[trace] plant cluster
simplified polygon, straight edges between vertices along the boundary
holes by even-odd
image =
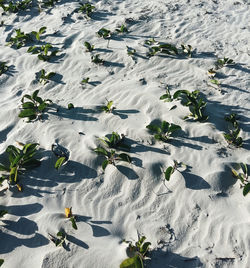
[[[125,259],[120,265],[120,268],[131,268],[133,267],[138,268],[142,268],[144,267],[143,262],[149,250],[149,248],[151,244],[150,242],[145,242],[146,238],[145,236],[141,236],[143,237],[138,237],[138,241],[133,246],[132,242],[126,241],[124,239],[124,242],[128,243],[127,254],[129,258]]]
[[[5,12],[9,12],[16,13],[20,11],[21,10],[25,10],[31,6],[32,4],[32,0],[25,0],[14,2],[12,1],[6,2],[3,0],[1,1],[0,2],[0,6],[4,11]]]
[[[27,169],[36,167],[40,165],[40,161],[33,157],[36,156],[38,143],[27,143],[29,144],[22,145],[22,149],[18,148],[13,145],[9,145],[6,150],[5,152],[8,156],[9,164],[0,164],[0,171],[4,173],[0,179],[0,183],[1,185],[4,180],[6,180],[11,184],[15,184],[18,188],[19,191],[23,190],[19,183],[19,175],[24,173]]]
[[[178,162],[175,160],[174,159],[174,164],[173,166],[169,166],[164,173],[165,177],[165,180],[169,181],[172,174],[177,170],[178,170],[179,167],[185,166],[187,165],[182,164],[184,163]]]
[[[113,102],[111,99],[110,101],[106,99],[107,100],[107,104],[101,107],[101,110],[106,112],[107,113],[112,113],[114,109],[115,109],[117,108],[113,106]]]
[[[76,220],[74,215],[73,217],[72,211],[72,207],[68,208],[65,208],[65,214],[66,218],[69,218],[72,224],[72,227],[76,230],[78,229],[76,224]]]
[[[50,61],[50,59],[56,56],[59,51],[58,48],[52,46],[51,44],[47,43],[47,44],[39,46],[31,46],[27,51],[28,53],[37,54],[39,60],[46,61]]]
[[[246,164],[242,163],[240,163],[236,169],[232,169],[232,173],[234,177],[240,181],[240,187],[243,188],[243,195],[246,196],[250,191],[250,182],[248,178],[248,169]]]
[[[178,125],[171,123],[165,122],[167,121],[163,121],[159,124],[161,125],[150,124],[145,127],[148,129],[153,133],[155,133],[154,136],[155,139],[160,141],[167,142],[169,141],[173,134],[179,130],[181,130],[181,127]]]
[[[112,132],[109,139],[108,137],[100,138],[99,139],[104,145],[110,148],[116,149],[129,151],[130,150],[130,146],[126,144],[125,143],[125,135],[123,134],[120,135],[116,132]]]
[[[7,72],[8,68],[9,68],[6,64],[6,62],[0,62],[0,77],[3,73]]]
[[[51,149],[54,154],[57,158],[57,160],[54,167],[58,170],[59,168],[69,160],[69,151],[61,146],[60,146],[57,144],[52,144],[52,145]]]
[[[88,42],[86,41],[85,40],[84,45],[86,49],[86,52],[92,52],[94,49],[94,45],[92,45]]]
[[[42,119],[42,115],[48,107],[52,102],[50,99],[46,99],[44,100],[40,97],[38,96],[39,90],[35,90],[32,95],[27,95],[29,94],[24,95],[21,101],[22,103],[22,109],[18,116],[21,118],[28,118],[28,123],[37,119],[41,120]],[[28,101],[25,101],[25,99],[28,99]]]
[[[57,246],[55,247],[61,246],[65,247],[66,233],[62,231],[60,231],[55,235],[57,236],[54,236],[50,234],[49,235],[50,240]]]
[[[56,75],[56,74],[57,73],[53,72],[45,73],[47,72],[43,69],[41,69],[38,75],[39,77],[39,82],[45,85],[45,84],[49,82],[49,79],[50,81],[52,77]]]
[[[104,64],[104,60],[100,58],[100,55],[98,54],[94,55],[92,55],[91,58],[91,62],[92,62],[96,64],[103,65]]]
[[[89,18],[91,18],[91,16],[93,12],[93,11],[95,8],[95,6],[90,3],[83,3],[85,4],[80,4],[80,6],[77,10],[77,12],[87,14],[85,15]]]
[[[225,116],[225,120],[231,123],[232,127],[229,131],[228,133],[223,133],[224,137],[228,143],[228,144],[232,145],[231,144],[237,147],[241,147],[243,142],[242,138],[240,137],[239,136],[240,130],[239,125],[237,121],[237,115],[234,113],[233,113],[228,116]]]
[[[41,2],[40,0],[39,6],[47,8],[55,6],[56,2],[60,1],[58,0],[42,0]]]

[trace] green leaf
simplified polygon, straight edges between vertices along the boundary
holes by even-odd
[[[142,268],[144,267],[143,264],[141,257],[138,255],[135,256],[131,258],[126,259],[121,263],[120,268]]]
[[[161,133],[161,128],[155,125],[150,125],[152,124],[148,125],[147,124],[146,128],[153,132],[160,133]]]
[[[39,34],[42,34],[46,31],[47,27],[41,27],[39,30]]]
[[[174,168],[171,166],[170,166],[166,169],[165,174],[165,178],[168,182],[170,179],[170,178],[174,171]]]
[[[41,162],[39,160],[35,159],[29,159],[27,160],[22,163],[22,167],[27,168],[32,168],[37,167],[41,165]]]
[[[26,103],[22,103],[22,107],[23,109],[27,109],[31,108],[31,109],[35,107],[34,103],[32,102],[24,102]]]
[[[103,148],[101,147],[97,147],[97,148],[93,150],[99,155],[101,155],[108,156],[108,152]]]
[[[117,156],[121,159],[118,159],[126,162],[131,163],[131,159],[130,156],[124,153],[122,153]]]
[[[74,106],[71,102],[70,104],[69,102],[68,107],[69,110],[74,108]]]
[[[72,226],[76,231],[78,229],[76,223],[75,217],[73,216],[69,218],[71,219],[70,220],[72,224]]]
[[[0,164],[0,171],[9,171],[9,168],[5,167],[4,165]]]
[[[147,252],[149,248],[149,246],[152,244],[149,242],[145,242],[140,249],[140,252],[144,257]]]
[[[102,164],[102,168],[104,171],[109,163],[109,159],[108,161],[107,159],[103,161]]]
[[[9,212],[6,210],[0,210],[0,217],[2,217]]]
[[[35,90],[32,95],[32,97],[31,95],[32,99],[36,100],[39,92],[39,90]]]
[[[41,113],[42,112],[47,108],[48,104],[47,104],[45,102],[41,103],[38,107],[38,109]]]
[[[182,128],[178,125],[172,123],[171,125],[170,123],[170,126],[168,130],[171,134],[172,133],[176,131],[181,129]]]
[[[243,195],[245,196],[249,193],[250,189],[250,183],[249,183],[245,185],[243,189]]]
[[[55,168],[58,170],[63,164],[66,160],[66,157],[62,156],[64,157],[61,157],[57,160],[55,164]]]
[[[33,109],[25,109],[23,110],[19,113],[18,117],[23,118],[31,116],[36,115],[36,111]]]

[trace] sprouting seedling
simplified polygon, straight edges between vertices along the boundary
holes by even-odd
[[[126,45],[127,49],[127,54],[130,56],[134,56],[136,52],[136,50],[127,46]]]
[[[51,150],[57,158],[57,160],[54,167],[55,167],[55,169],[59,170],[59,168],[69,160],[69,154],[70,154],[68,150],[67,149],[63,147],[58,144],[52,144],[51,149]]]
[[[21,101],[22,103],[22,109],[18,116],[21,118],[28,118],[28,122],[33,121],[37,119],[41,120],[42,116],[42,115],[48,107],[52,102],[50,99],[46,99],[44,100],[40,97],[38,96],[39,90],[35,90],[32,95],[27,95],[29,94],[24,95]],[[28,101],[25,101],[25,99],[28,99]]]
[[[106,112],[107,113],[112,113],[113,110],[117,108],[111,105],[113,105],[113,101],[111,99],[110,101],[106,99],[107,100],[107,104],[106,105],[101,107],[101,110]]]
[[[73,103],[69,103],[68,106],[68,110],[74,109],[74,107]]]
[[[174,164],[173,166],[169,166],[164,173],[165,177],[165,180],[169,181],[172,174],[177,170],[178,170],[179,167],[184,167],[182,166],[186,167],[186,165],[181,162],[176,162],[178,161],[174,160]]]
[[[169,141],[172,136],[176,131],[181,130],[181,127],[178,125],[171,123],[165,122],[167,121],[161,121],[163,122],[159,125],[150,124],[145,127],[150,130],[153,133],[155,133],[154,136],[155,139],[160,141],[167,142]]]
[[[160,53],[162,53],[170,55],[178,55],[178,49],[174,45],[167,43],[162,43],[164,44],[160,44],[156,46],[149,47],[149,50],[147,54],[150,57],[155,55],[159,52]]]
[[[6,6],[3,0],[1,2],[0,0],[0,5],[3,9],[5,12],[9,12],[16,13],[21,10],[24,10],[31,6],[32,2],[32,0],[24,0],[16,2],[11,1],[6,4]]]
[[[94,49],[94,45],[92,45],[88,42],[86,41],[85,40],[84,45],[86,48],[86,52],[92,52]]]
[[[144,43],[147,45],[150,45],[158,43],[154,38],[151,38],[147,40],[146,39]]]
[[[111,31],[105,28],[101,28],[97,33],[98,37],[101,37],[105,39],[109,39],[110,38],[112,34]]]
[[[124,268],[135,267],[142,268],[144,267],[143,262],[149,250],[149,248],[151,244],[150,242],[145,242],[146,238],[145,236],[140,237],[138,234],[138,241],[133,246],[132,242],[123,240],[123,242],[125,242],[129,244],[127,250],[127,254],[129,258],[125,259],[120,265],[120,268]]]
[[[122,24],[120,27],[115,29],[115,31],[119,34],[124,33],[128,33],[128,29],[127,29],[126,25]]]
[[[39,77],[39,82],[45,85],[45,84],[49,82],[49,79],[50,81],[52,77],[56,75],[56,73],[54,72],[50,72],[46,74],[46,72],[43,68],[42,71],[41,69],[38,75]]]
[[[164,100],[164,102],[172,102],[174,100],[172,96],[171,95],[169,88],[168,84],[167,86],[166,84],[166,93],[160,97],[160,100]]]
[[[215,64],[215,66],[217,70],[223,68],[225,66],[235,64],[235,62],[231,59],[224,57],[225,58],[217,59],[217,60]]]
[[[193,49],[191,45],[186,45],[182,44],[181,47],[181,48],[183,52],[184,53],[188,55],[189,58],[190,56],[191,58],[192,54]]]
[[[57,236],[54,236],[50,234],[48,234],[50,239],[56,246],[56,247],[61,246],[65,247],[66,233],[64,231],[60,231],[55,235]]]
[[[98,54],[94,55],[91,56],[91,61],[96,64],[103,65],[104,64],[104,60],[100,58],[100,55]]]
[[[208,80],[211,81],[209,82],[219,87],[220,85],[220,81],[216,79],[212,79]]]
[[[3,73],[7,72],[9,67],[6,65],[6,62],[0,62],[0,77]]]
[[[176,99],[181,98],[182,100],[182,104],[189,107],[189,111],[191,112],[189,115],[184,117],[184,119],[186,119],[190,117],[194,118],[194,120],[202,122],[206,121],[209,118],[203,114],[203,111],[206,105],[206,103],[203,99],[199,97],[200,92],[201,91],[197,90],[191,92],[187,90],[179,90],[175,92],[173,96],[173,99]]]
[[[65,208],[65,214],[66,218],[69,218],[72,224],[72,227],[76,230],[78,229],[76,224],[76,220],[74,215],[73,217],[72,211],[72,207],[68,208]]]
[[[9,45],[16,47],[18,49],[25,45],[32,40],[30,34],[27,34],[23,32],[19,29],[15,29],[16,36],[10,38],[8,43],[6,44]]]
[[[28,53],[37,54],[38,54],[38,59],[44,61],[49,61],[52,57],[56,56],[59,51],[58,48],[53,47],[52,45],[47,43],[47,44],[40,46],[31,46],[27,51]]]
[[[57,0],[43,0],[41,4],[42,4],[43,7],[47,7],[46,8],[55,6],[55,3],[59,1]]]
[[[124,143],[125,137],[125,135],[123,134],[120,135],[116,132],[112,132],[110,138],[106,137],[102,138],[99,138],[100,141],[104,143],[107,147],[116,149],[125,150],[129,151],[131,147]]]
[[[88,83],[90,78],[88,77],[84,78],[83,78],[81,82],[82,86],[83,85]]]
[[[234,114],[228,115],[230,116],[225,116],[225,120],[231,123],[233,127],[233,129],[229,129],[229,133],[223,133],[223,135],[229,145],[231,145],[231,144],[237,147],[241,147],[243,142],[242,137],[239,137],[240,130],[239,125],[236,119],[236,114],[232,113]]]
[[[36,167],[40,165],[40,161],[34,158],[35,154],[36,154],[37,150],[38,143],[30,143],[26,144],[23,144],[21,149],[13,145],[9,145],[4,153],[8,154],[9,163],[8,165],[4,164],[0,164],[0,171],[4,173],[0,179],[0,186],[4,180],[6,180],[11,184],[15,184],[20,192],[23,189],[19,183],[19,175],[22,174],[28,169]]]
[[[93,12],[93,11],[95,8],[96,7],[90,4],[92,3],[86,3],[84,4],[80,4],[80,6],[77,10],[78,12],[86,14],[87,17],[91,18],[91,16]]]
[[[240,181],[240,187],[243,188],[243,195],[246,196],[250,191],[250,181],[248,179],[248,169],[246,164],[242,163],[238,164],[238,165],[236,169],[234,169],[232,168],[231,170],[234,177]]]
[[[102,163],[102,169],[105,170],[108,164],[116,165],[116,161],[124,161],[130,163],[131,163],[131,159],[129,155],[124,153],[118,154],[115,150],[111,149],[112,150],[107,150],[104,148],[100,146],[99,146],[93,150],[99,155],[105,157],[105,159]]]
[[[42,27],[37,31],[39,32],[33,31],[32,30],[31,34],[34,35],[37,41],[40,41],[40,35],[46,32],[47,27]]]

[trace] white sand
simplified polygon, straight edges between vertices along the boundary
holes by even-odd
[[[12,70],[0,76],[0,102],[1,106],[0,137],[0,153],[4,153],[6,147],[19,141],[24,143],[39,142],[41,150],[42,165],[22,176],[23,193],[12,190],[2,191],[0,198],[1,209],[5,208],[9,212],[0,221],[0,258],[5,259],[4,268],[26,267],[60,268],[67,267],[96,268],[117,268],[126,257],[126,244],[120,243],[123,238],[136,242],[137,233],[146,236],[151,243],[151,260],[146,261],[146,267],[162,268],[167,267],[250,267],[250,196],[243,197],[239,182],[232,177],[230,167],[237,162],[250,163],[249,105],[250,71],[250,9],[249,0],[166,1],[158,0],[102,1],[91,1],[96,7],[92,20],[86,20],[84,16],[73,12],[78,5],[77,1],[59,1],[54,8],[38,12],[37,8],[15,14],[8,13],[0,18],[5,23],[0,28],[0,61],[7,61]],[[5,45],[17,27],[27,33],[46,25],[47,31],[41,41],[48,42],[61,49],[59,60],[55,62],[42,62],[34,55],[27,53],[27,46],[17,50]],[[92,150],[99,144],[97,138],[113,132],[124,133],[132,147],[130,154],[134,164],[120,163],[117,167],[109,165],[104,174],[101,167],[102,158],[97,156]],[[166,103],[158,99],[166,92],[162,83],[171,85],[171,94],[179,89],[200,90],[207,102],[206,113],[210,118],[204,123],[182,120],[189,110],[178,102]],[[22,95],[31,93],[40,88],[40,96],[50,99],[59,106],[59,113],[49,110],[47,120],[28,123],[18,117]],[[143,41],[152,37],[158,41],[173,43],[179,47],[182,43],[191,45],[196,49],[192,58],[155,56],[149,59],[145,58],[147,50]],[[184,131],[170,143],[155,142],[145,127],[154,120],[164,120],[180,125]],[[222,134],[228,128],[223,116],[233,112],[239,115],[243,148],[229,148]],[[217,57],[230,57],[236,62],[235,66],[220,69],[221,91],[207,85],[208,79],[207,70],[214,66]],[[70,151],[70,161],[58,172],[54,169],[55,157],[51,151],[51,146],[55,141]],[[129,32],[111,40],[107,49],[107,41],[97,37],[95,33],[102,27],[112,30],[126,21]],[[165,170],[174,160],[181,161],[190,167],[189,172],[175,172],[165,188],[163,182]],[[68,234],[67,249],[56,247],[48,238],[48,233],[55,234],[63,227]],[[84,40],[93,44],[106,63],[103,67],[90,62],[90,53],[85,52]],[[42,69],[59,73],[55,79],[44,86],[36,82],[35,73]],[[98,106],[105,104],[105,98],[113,100],[117,109],[114,114],[106,114],[98,111]],[[74,230],[64,215],[64,207],[71,207],[77,218],[78,230]],[[135,61],[127,55],[126,45],[136,49],[139,56],[135,56]],[[83,87],[80,83],[85,76],[96,82],[95,86],[90,84]],[[65,108],[71,101],[76,108],[69,111]],[[178,108],[169,111],[175,103]]]

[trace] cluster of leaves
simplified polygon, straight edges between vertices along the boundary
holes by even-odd
[[[85,15],[89,18],[91,18],[91,16],[93,12],[93,11],[95,8],[95,6],[90,3],[83,3],[85,4],[80,4],[80,6],[77,10],[77,12],[87,14]]]
[[[191,45],[186,45],[182,44],[181,47],[183,53],[186,54],[187,54],[188,57],[192,57],[192,55],[193,49]]]
[[[41,6],[46,8],[55,6],[56,2],[60,1],[58,0],[42,0],[41,2]]]
[[[57,74],[54,72],[50,72],[46,74],[46,71],[43,69],[41,69],[39,73],[39,82],[45,85],[47,83],[48,83],[51,78]]]
[[[37,146],[40,144],[34,143],[30,143],[28,144],[22,145],[22,149],[20,149],[12,145],[8,146],[5,152],[8,156],[9,163],[8,165],[0,164],[0,171],[4,172],[4,174],[0,179],[0,185],[4,180],[8,180],[10,184],[16,184],[20,192],[22,189],[20,185],[18,184],[19,180],[19,174],[21,174],[28,169],[36,167],[40,165],[40,161],[34,158],[35,155],[37,151]]]
[[[145,236],[141,236],[143,237],[139,237],[137,242],[133,246],[132,242],[125,241],[123,242],[129,243],[127,250],[127,254],[129,258],[125,259],[120,265],[120,268],[131,268],[133,267],[138,268],[142,268],[144,267],[143,262],[148,252],[149,248],[151,244],[150,242],[145,242],[146,238]]]
[[[6,64],[6,62],[0,62],[0,77],[3,73],[7,72],[8,68],[9,68]]]
[[[187,165],[182,164],[184,163],[178,162],[175,160],[174,159],[174,164],[173,166],[169,166],[164,173],[165,177],[166,180],[169,181],[172,174],[177,170],[178,170],[179,167],[185,166]]]
[[[223,133],[224,137],[228,143],[229,144],[231,144],[237,147],[241,147],[243,142],[242,138],[240,137],[239,136],[240,130],[239,125],[237,121],[237,115],[234,113],[233,113],[228,116],[225,116],[225,120],[231,123],[232,127],[232,129],[229,129],[229,133]]]
[[[65,214],[66,218],[69,218],[72,224],[72,227],[76,230],[78,229],[76,224],[76,220],[74,215],[73,217],[72,211],[72,207],[68,208],[65,208]]]
[[[100,58],[100,55],[98,54],[94,55],[92,55],[91,58],[91,62],[92,62],[96,64],[103,65],[104,64],[104,60]]]
[[[101,107],[101,110],[106,112],[107,113],[112,113],[114,109],[115,109],[117,108],[113,106],[113,102],[111,99],[110,101],[106,99],[107,100],[107,104],[106,105]]]
[[[42,117],[42,115],[46,109],[52,102],[51,100],[47,99],[43,100],[42,98],[38,96],[39,90],[37,90],[33,92],[32,95],[27,95],[29,94],[24,95],[21,101],[22,103],[22,109],[18,116],[21,118],[28,118],[28,122],[38,119],[40,120]],[[28,99],[28,101],[25,101],[25,99]]]
[[[82,85],[87,84],[89,81],[89,77],[85,77],[87,78],[83,78],[81,82]]]
[[[53,153],[54,153],[57,158],[57,160],[55,164],[55,169],[57,169],[57,170],[65,163],[69,160],[69,151],[61,146],[60,146],[57,144],[52,144],[52,145],[51,149]]]
[[[239,180],[241,184],[241,188],[243,188],[243,195],[246,196],[250,191],[250,181],[248,179],[248,169],[246,164],[242,163],[240,163],[240,165],[239,163],[236,171],[236,169],[232,169],[232,173],[235,178]]]
[[[165,122],[167,121],[163,121],[158,125],[150,124],[145,127],[150,130],[153,133],[155,133],[154,136],[155,139],[160,141],[167,142],[169,141],[173,134],[174,133],[182,128],[178,125],[171,123]]]
[[[31,6],[32,4],[32,0],[21,0],[23,1],[19,1],[15,2],[11,1],[7,3],[3,2],[5,1],[0,1],[0,7],[2,7],[5,12],[9,12],[16,13],[20,11],[21,10],[25,10]]]
[[[86,52],[92,52],[94,49],[94,45],[92,45],[88,42],[86,41],[85,40],[84,45],[86,49]]]
[[[98,37],[103,37],[101,38],[107,39],[111,38],[112,32],[109,30],[105,28],[101,28],[100,31],[99,29],[97,33],[96,33]]]
[[[66,233],[62,231],[60,231],[55,235],[57,236],[54,236],[50,234],[49,235],[50,240],[57,246],[55,247],[61,246],[65,247]]]
[[[130,148],[128,145],[124,144],[124,135],[121,135],[121,136],[117,133],[116,132],[112,132],[112,134],[110,138],[106,137],[104,138],[100,138],[100,139],[104,144],[107,148],[102,148],[104,147],[99,146],[93,150],[99,155],[105,157],[105,159],[102,163],[102,167],[104,171],[105,170],[108,164],[116,165],[116,161],[124,161],[130,163],[131,163],[131,159],[129,155],[125,153],[117,153],[116,150],[129,150]]]
[[[45,32],[47,28],[45,27],[41,27],[38,32],[34,31],[33,31],[29,33],[25,33],[20,30],[22,29],[15,29],[16,36],[10,38],[8,45],[10,45],[15,47],[18,49],[24,46],[30,42],[32,42],[35,38],[35,40],[40,41],[40,35],[44,33],[46,33]]]
[[[115,32],[119,34],[128,33],[128,30],[125,24],[122,24],[122,25],[115,29]]]
[[[49,61],[52,57],[56,56],[59,51],[58,48],[53,47],[51,44],[47,43],[47,44],[40,46],[31,46],[27,51],[28,53],[37,54],[38,54],[38,59],[44,61]]]
[[[135,55],[136,51],[136,50],[127,46],[126,45],[127,49],[127,54],[132,57]]]

